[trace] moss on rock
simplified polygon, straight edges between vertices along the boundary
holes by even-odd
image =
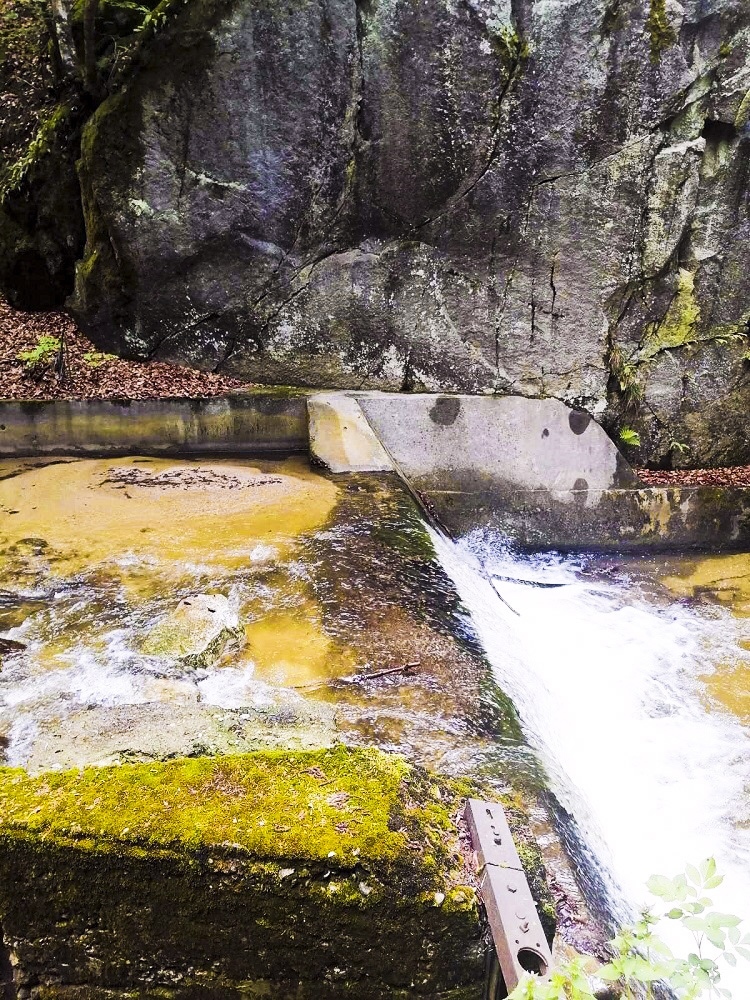
[[[304,753],[268,752],[233,757],[188,759],[29,777],[24,771],[6,770],[0,774],[0,924],[18,962],[16,984],[62,995],[73,987],[83,996],[143,989],[187,997],[211,991],[302,998],[437,996],[481,996],[484,945],[476,897],[462,859],[453,816],[469,786],[436,780],[397,757],[374,750],[338,748]]]
[[[651,59],[653,63],[658,63],[664,50],[676,43],[676,37],[667,15],[665,0],[650,0],[650,7],[646,25],[650,40]]]
[[[71,107],[66,103],[62,103],[53,109],[41,122],[37,133],[17,160],[4,166],[0,171],[0,202],[4,201],[8,194],[17,188],[32,171],[40,159],[49,153],[54,144],[56,134],[65,124],[71,113]]]
[[[436,872],[436,857],[445,858],[445,837],[452,829],[450,809],[421,775],[400,758],[374,750],[338,748],[318,752],[292,753],[280,751],[216,758],[212,757],[47,774],[32,778],[21,770],[4,770],[0,794],[0,830],[5,838],[12,830],[97,850],[130,850],[139,846],[177,851],[228,847],[235,853],[261,858],[284,858],[327,863],[332,851],[342,864],[375,863],[388,866],[406,863],[409,869]],[[414,836],[431,860],[415,865]],[[391,829],[394,815],[401,821]]]
[[[644,360],[665,349],[681,346],[696,338],[701,318],[700,306],[695,295],[695,277],[693,273],[682,268],[678,270],[676,291],[666,314],[661,322],[653,324],[647,332],[643,354]]]

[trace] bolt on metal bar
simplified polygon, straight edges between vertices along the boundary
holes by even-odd
[[[471,799],[467,803],[464,815],[469,827],[480,880],[480,894],[486,913],[507,995],[516,987],[525,972],[535,973],[543,979],[547,979],[551,964],[551,954],[539,917],[503,808],[500,804]]]

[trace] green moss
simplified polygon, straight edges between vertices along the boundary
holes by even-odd
[[[434,545],[419,511],[411,497],[397,488],[388,498],[387,508],[382,519],[372,526],[372,537],[376,543],[396,553],[405,560],[418,560],[427,563],[436,560]]]
[[[509,74],[523,61],[528,58],[530,52],[528,43],[513,27],[505,26],[492,32],[491,37],[491,43],[497,56]]]
[[[742,129],[747,125],[750,120],[750,91],[749,89],[741,102],[735,117],[735,127],[738,129]]]
[[[266,752],[242,756],[94,769],[31,778],[17,769],[0,772],[0,920],[18,958],[18,987],[33,980],[35,988],[77,987],[93,998],[114,985],[119,994],[147,983],[147,995],[187,999],[201,995],[294,997],[298,1000],[406,1000],[416,982],[424,996],[478,996],[481,988],[484,946],[476,895],[466,878],[453,816],[468,785],[438,781],[399,758],[372,749],[337,749],[303,753]]]
[[[748,314],[743,314],[738,322],[716,325],[707,330],[701,328],[701,309],[695,294],[695,278],[692,272],[680,268],[677,279],[677,290],[663,319],[648,326],[642,346],[633,363],[628,366],[633,372],[633,377],[637,377],[638,368],[664,350],[696,344],[713,343],[719,346],[748,343]]]
[[[694,274],[680,267],[678,272],[676,293],[664,318],[659,322],[653,324],[648,328],[640,360],[646,360],[662,350],[681,346],[695,340],[697,336],[701,315],[700,307],[695,297],[695,283]]]
[[[48,774],[34,779],[21,770],[4,770],[0,775],[0,831],[6,836],[14,832],[101,849],[151,848],[182,851],[221,848],[257,859],[291,858],[320,863],[335,855],[338,864],[414,865],[416,856],[410,844],[419,843],[426,859],[420,866],[435,873],[448,855],[447,839],[452,829],[449,807],[432,795],[428,781],[401,759],[375,750],[339,748],[299,753],[273,751],[233,757],[188,759]]]
[[[40,159],[50,152],[59,131],[67,122],[71,112],[68,104],[64,103],[57,106],[42,122],[37,133],[20,158],[6,167],[0,174],[0,203],[4,200],[10,192],[18,188],[24,179],[28,176]]]
[[[646,22],[646,27],[649,35],[651,59],[652,63],[658,63],[663,52],[676,42],[675,32],[670,24],[667,16],[665,0],[650,0],[650,6],[649,15]]]

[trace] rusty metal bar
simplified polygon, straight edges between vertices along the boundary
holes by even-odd
[[[528,883],[501,804],[471,799],[467,803],[464,815],[469,827],[480,880],[480,893],[485,909],[507,995],[517,986],[524,972],[532,972],[546,980],[551,966],[551,954]]]

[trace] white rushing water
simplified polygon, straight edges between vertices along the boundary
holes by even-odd
[[[502,689],[515,703],[528,739],[545,767],[551,788],[562,806],[575,820],[591,854],[584,863],[597,869],[618,919],[649,901],[644,884],[651,874],[675,875],[691,864],[713,855],[727,879],[712,895],[718,907],[750,921],[750,735],[735,716],[708,709],[699,678],[729,656],[745,655],[738,645],[739,623],[722,609],[699,610],[674,602],[649,602],[636,584],[590,582],[574,559],[549,557],[513,558],[496,537],[479,532],[457,545],[434,534],[438,554],[467,608]],[[727,970],[722,978],[737,1000],[750,996],[750,969]],[[492,583],[487,575],[562,584],[554,587],[537,587],[496,579]]]

